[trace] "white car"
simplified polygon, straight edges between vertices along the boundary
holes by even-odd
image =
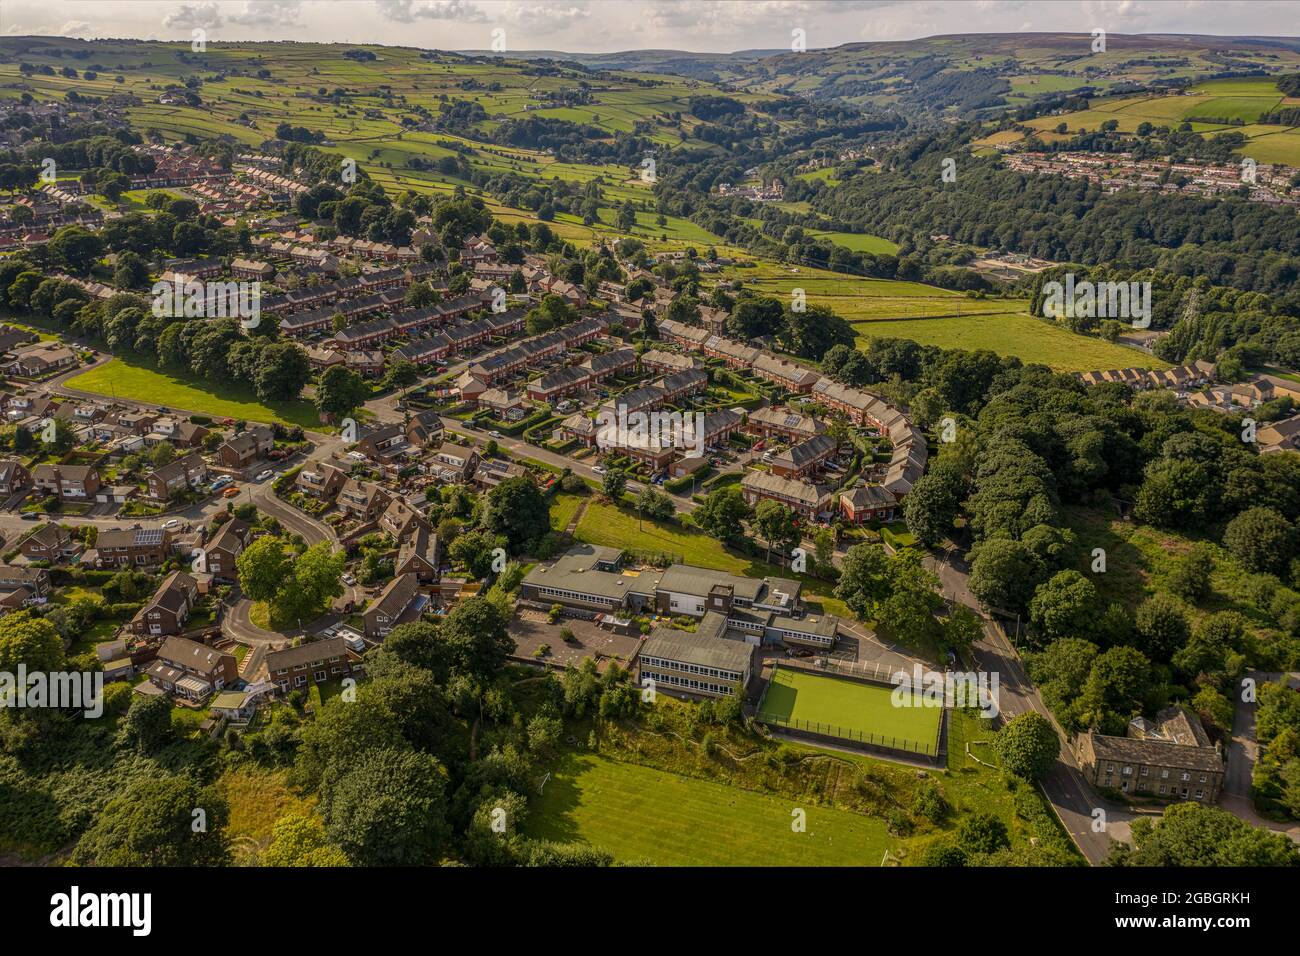
[[[341,580],[348,586],[353,586],[357,583],[355,578],[351,573],[346,573],[341,576]]]
[[[169,529],[177,527],[180,524],[179,519],[173,518],[163,522],[161,526],[164,529]]]
[[[592,467],[593,473],[602,475],[605,473],[605,469],[601,466],[597,465]]]
[[[366,456],[362,453],[356,451],[352,451],[347,453],[349,458],[359,461],[366,461]]]
[[[264,481],[272,476],[273,472],[269,469],[263,471],[256,476],[256,481]]]
[[[212,482],[211,489],[215,491],[222,489],[231,483],[233,479],[227,475],[222,475]]]
[[[495,439],[501,439],[503,436],[499,431],[493,430],[489,432],[489,436]]]

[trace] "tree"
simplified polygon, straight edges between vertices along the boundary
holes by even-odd
[[[315,402],[321,414],[336,422],[352,415],[354,411],[364,403],[371,393],[371,388],[361,376],[341,365],[336,365],[327,369],[321,375],[317,388]]]
[[[1175,599],[1164,593],[1158,593],[1142,603],[1136,611],[1134,631],[1138,647],[1153,661],[1166,662],[1187,643],[1190,637],[1190,627],[1182,608]]]
[[[1026,612],[1040,577],[1038,564],[1033,553],[1026,544],[1016,540],[1004,538],[994,538],[980,542],[971,554],[968,587],[985,608],[1011,612]]]
[[[965,605],[958,605],[942,623],[941,644],[944,648],[954,653],[959,654],[969,649],[980,637],[983,631],[983,623],[980,617],[970,608]]]
[[[396,626],[385,638],[382,649],[384,653],[414,666],[428,670],[444,678],[450,662],[447,645],[442,641],[438,625],[425,621],[414,621]]]
[[[1159,823],[1143,816],[1132,823],[1133,848],[1121,843],[1113,844],[1112,855],[1107,861],[1110,865],[1152,867],[1190,867],[1295,866],[1300,864],[1300,852],[1286,835],[1255,827],[1221,809],[1192,802],[1184,802],[1167,806]]]
[[[54,672],[60,670],[64,664],[63,643],[54,625],[47,620],[35,617],[30,610],[12,611],[0,619],[0,672],[15,674],[20,664],[25,665],[28,671]]]
[[[281,539],[273,536],[262,536],[254,539],[235,560],[242,593],[252,601],[270,601],[274,599],[293,572],[290,558]]]
[[[483,597],[474,597],[460,603],[446,616],[441,626],[441,635],[446,647],[453,671],[488,679],[495,677],[514,648],[514,642],[507,630],[507,623],[493,605]]]
[[[879,621],[886,623],[900,641],[915,646],[922,646],[934,639],[939,628],[935,615],[943,602],[938,590],[939,580],[937,576],[923,567],[920,553],[913,549],[902,549],[890,559],[889,574],[889,595],[880,606]]]
[[[167,442],[159,442],[149,453],[150,461],[155,469],[161,468],[165,466],[175,459],[176,452],[174,446]]]
[[[616,503],[621,499],[627,484],[627,475],[625,471],[611,468],[605,472],[602,478],[602,489],[604,494]]]
[[[189,867],[222,866],[229,863],[229,852],[224,833],[228,812],[226,805],[212,789],[201,787],[188,777],[156,772],[140,779],[109,800],[79,840],[72,854],[73,862],[80,866],[113,867]]]
[[[1255,507],[1246,510],[1229,522],[1224,533],[1224,545],[1248,569],[1254,572],[1280,574],[1284,573],[1294,552],[1296,534],[1294,526],[1280,512],[1268,507]]]
[[[1047,718],[1034,711],[1028,711],[1015,717],[997,732],[992,744],[1005,769],[1018,776],[1033,780],[1041,779],[1051,768],[1059,756],[1060,742],[1055,729]]]
[[[272,827],[270,844],[262,854],[260,861],[261,865],[271,867],[344,867],[350,865],[347,856],[339,849],[329,844],[321,821],[317,818],[290,814],[278,819]]]
[[[988,854],[1011,845],[1007,829],[1004,823],[994,815],[983,811],[974,813],[963,821],[958,830],[957,837],[958,845],[969,854]]]
[[[311,366],[306,352],[293,342],[271,342],[261,349],[253,382],[258,396],[265,401],[283,401],[297,398],[311,376]]]
[[[1167,586],[1172,593],[1193,604],[1198,603],[1210,595],[1212,586],[1211,580],[1215,565],[1212,548],[1203,543],[1196,543],[1187,554],[1173,561],[1167,581]]]
[[[1111,647],[1096,657],[1078,700],[1078,716],[1083,727],[1102,728],[1105,733],[1121,735],[1132,717],[1141,711],[1143,702],[1151,691],[1151,662],[1137,649],[1125,646]]]
[[[638,495],[636,501],[636,506],[639,512],[653,520],[666,521],[670,520],[675,512],[676,508],[671,496],[652,485],[646,484]]]
[[[840,580],[835,592],[862,621],[877,617],[877,609],[890,593],[890,559],[880,545],[858,544],[847,550],[842,566]]]
[[[359,866],[394,866],[431,865],[438,862],[450,830],[447,824],[447,772],[443,764],[430,754],[381,746],[358,754],[356,760],[338,763],[327,771],[321,785],[321,811],[329,841],[340,847],[352,863]]]
[[[497,547],[505,551],[507,543],[505,538],[480,530],[460,534],[449,547],[448,553],[452,560],[465,566],[469,573],[476,578],[487,578],[493,573],[494,553]]]
[[[347,555],[341,550],[335,552],[330,541],[321,541],[309,547],[294,561],[292,577],[277,594],[273,608],[273,620],[307,622],[327,610],[332,599],[343,594],[342,576]]]
[[[549,504],[531,478],[526,476],[518,476],[504,481],[489,492],[482,524],[485,531],[506,538],[508,550],[514,554],[522,553],[534,546],[539,539],[549,531]]]
[[[753,518],[754,527],[767,543],[769,563],[773,546],[783,555],[800,541],[802,536],[797,524],[797,517],[790,508],[770,499],[763,499],[755,508]]]
[[[171,702],[165,695],[150,697],[136,696],[122,722],[121,737],[123,744],[146,754],[153,753],[174,739],[171,722]]]
[[[694,522],[706,533],[717,539],[732,543],[738,542],[744,538],[743,522],[750,517],[750,509],[739,489],[732,487],[723,487],[710,492],[692,515]]]
[[[89,273],[91,268],[103,253],[104,241],[99,235],[77,224],[60,228],[46,245],[52,262],[74,275],[83,276]]]
[[[923,547],[931,548],[950,532],[957,512],[958,501],[952,490],[951,484],[938,475],[925,474],[918,479],[904,501],[904,512],[908,528]]]
[[[1035,627],[1048,641],[1063,637],[1087,636],[1093,632],[1100,600],[1095,585],[1076,570],[1060,571],[1039,588],[1030,603],[1030,618]]]

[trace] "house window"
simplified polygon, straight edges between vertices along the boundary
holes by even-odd
[[[306,677],[299,676],[294,679],[294,683],[296,687],[300,687],[306,683]]]
[[[1199,800],[1203,800],[1203,790],[1198,788],[1195,792],[1195,799]]]

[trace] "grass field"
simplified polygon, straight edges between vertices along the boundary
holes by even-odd
[[[760,715],[833,736],[872,740],[883,745],[915,750],[935,747],[942,709],[926,707],[898,707],[893,704],[889,688],[786,668],[777,667],[767,688],[760,710]]]
[[[122,358],[117,358],[65,381],[65,387],[91,393],[164,405],[181,411],[262,422],[278,421],[322,431],[317,409],[308,401],[262,403],[250,389],[242,385],[224,384],[217,390],[210,384],[173,370],[157,369]]]
[[[1132,367],[1162,369],[1169,368],[1168,363],[1140,351],[1107,342],[1103,339],[1080,335],[1050,323],[1024,314],[999,313],[986,315],[976,314],[942,318],[922,318],[896,321],[888,320],[861,321],[853,323],[861,344],[873,337],[896,337],[908,339],[927,345],[971,350],[988,349],[1000,355],[1017,356],[1024,362],[1042,364],[1058,371],[1083,371]]]
[[[552,501],[550,508],[550,526],[552,530],[563,532],[586,496],[563,493],[556,495]]]
[[[530,836],[560,841],[579,840],[612,853],[618,862],[643,862],[666,866],[876,866],[897,843],[881,820],[786,797],[765,794],[641,766],[586,755],[569,758],[565,766],[552,775],[531,809],[527,829]],[[807,812],[807,830],[803,834],[791,831],[792,811],[798,806]]]
[[[1278,108],[1284,100],[1272,78],[1237,78],[1203,82],[1178,95],[1132,95],[1094,99],[1087,110],[1029,120],[1023,125],[1039,131],[1053,130],[1064,122],[1071,133],[1098,129],[1104,121],[1117,121],[1119,132],[1133,133],[1143,121],[1158,126],[1173,126],[1185,120],[1191,121],[1194,131],[1209,136],[1217,132],[1236,131],[1246,135],[1249,141],[1238,153],[1264,163],[1300,164],[1300,134],[1295,127],[1256,124],[1260,115]],[[1007,143],[1015,140],[990,136],[979,143]],[[1227,125],[1237,120],[1247,125]]]

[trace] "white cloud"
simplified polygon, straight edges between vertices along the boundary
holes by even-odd
[[[83,20],[71,20],[64,23],[58,31],[59,35],[71,37],[85,36],[91,32],[91,28],[90,24]]]
[[[488,16],[477,6],[468,0],[374,0],[382,18],[401,23],[412,23],[420,19],[468,22],[487,22]]]
[[[219,6],[216,2],[209,2],[190,4],[184,4],[166,16],[163,21],[163,26],[171,28],[189,29],[195,27],[208,29],[220,26],[223,22]]]
[[[247,25],[290,26],[299,25],[302,8],[301,0],[247,0],[241,12],[230,14],[228,18],[231,22]]]

